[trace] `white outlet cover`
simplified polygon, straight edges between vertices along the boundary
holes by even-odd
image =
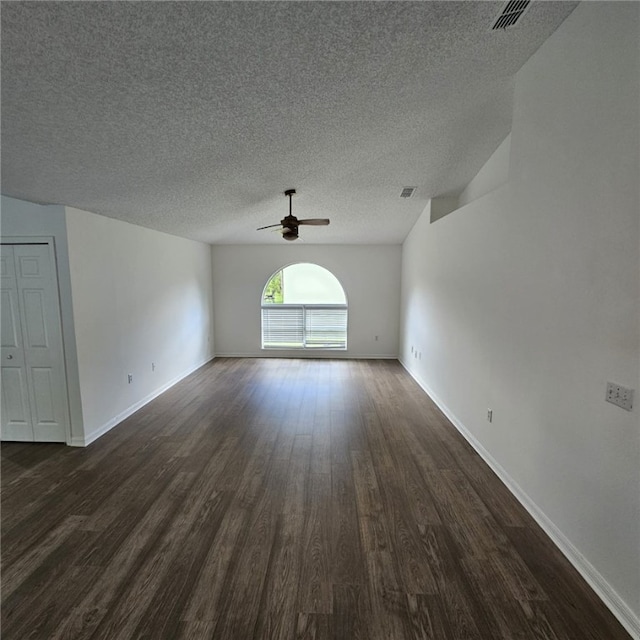
[[[629,411],[633,410],[633,400],[634,390],[611,382],[607,382],[606,401]]]

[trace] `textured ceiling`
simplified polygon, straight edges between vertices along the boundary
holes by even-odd
[[[2,193],[34,202],[64,204],[181,236],[213,243],[285,243],[276,233],[254,229],[278,221],[288,212],[284,189],[297,188],[292,211],[299,217],[331,217],[330,227],[301,227],[300,238],[309,243],[401,243],[431,197],[460,192],[510,130],[514,74],[575,7],[574,2],[535,2],[515,29],[494,33],[489,28],[504,2],[2,2]],[[399,199],[402,186],[418,186],[412,199]]]

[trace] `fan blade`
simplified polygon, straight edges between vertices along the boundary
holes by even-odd
[[[280,223],[277,224],[269,225],[258,228],[257,230],[261,230],[269,228],[278,227],[283,225]]]
[[[298,225],[310,225],[321,226],[330,224],[330,219],[324,219],[316,218],[314,219],[306,219],[298,220]]]

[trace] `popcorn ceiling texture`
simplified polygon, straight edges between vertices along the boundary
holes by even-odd
[[[254,229],[277,222],[288,212],[284,189],[297,188],[292,211],[299,217],[331,217],[330,227],[301,227],[300,238],[309,243],[401,243],[430,198],[461,191],[510,131],[513,75],[577,5],[571,2],[536,2],[514,30],[493,33],[489,29],[503,2],[264,2],[5,2],[2,6],[2,193],[25,200],[68,205],[181,236],[213,243],[283,243],[278,234]],[[404,185],[419,187],[413,199],[399,199]]]

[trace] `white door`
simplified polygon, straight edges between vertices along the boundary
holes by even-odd
[[[67,442],[68,411],[56,275],[49,244],[3,244],[0,249],[1,299],[1,386],[2,393],[1,440],[47,442]]]

